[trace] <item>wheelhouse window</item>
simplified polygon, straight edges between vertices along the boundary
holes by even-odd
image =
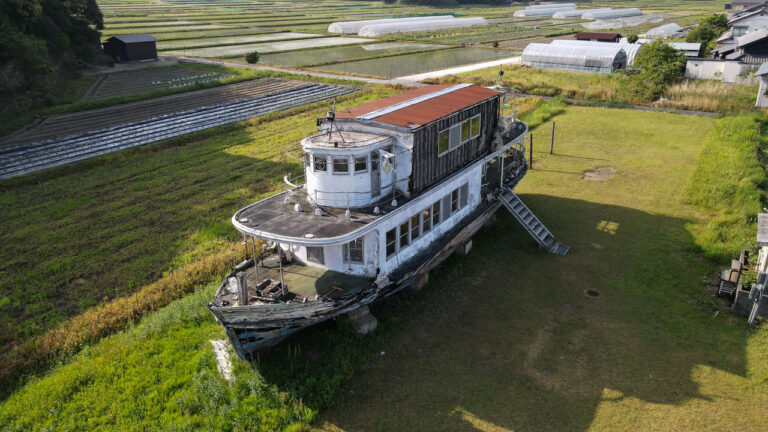
[[[314,171],[325,172],[327,171],[327,161],[325,156],[313,156],[314,167]]]
[[[386,254],[388,258],[396,253],[396,249],[397,238],[396,227],[391,230],[387,231],[386,236]]]
[[[441,155],[449,151],[449,130],[447,129],[438,134],[438,155]]]
[[[471,120],[471,134],[472,138],[476,137],[480,135],[480,117],[479,115],[474,117]]]
[[[371,160],[371,170],[374,171],[379,169],[379,155],[378,151],[373,151],[375,152],[371,152],[370,156]]]
[[[459,189],[455,189],[451,194],[450,204],[451,214],[459,210]]]
[[[333,158],[333,170],[334,174],[349,174],[349,160],[346,158]]]
[[[411,241],[413,241],[417,239],[420,235],[420,214],[418,213],[411,217]]]
[[[432,226],[436,226],[440,223],[441,209],[441,204],[439,200],[437,202],[433,203],[432,208]]]
[[[402,249],[410,244],[409,233],[410,229],[408,220],[400,225],[399,239],[399,243],[400,249]]]
[[[348,243],[342,245],[343,259],[345,263],[363,263],[363,237],[360,237]]]
[[[355,173],[368,171],[367,170],[367,158],[364,156],[360,157],[356,157],[354,160],[354,165]]]
[[[307,261],[308,261],[320,264],[324,264],[324,251],[323,247],[307,247]]]
[[[422,211],[422,234],[425,234],[431,230],[432,222],[432,209],[433,208],[429,207]]]

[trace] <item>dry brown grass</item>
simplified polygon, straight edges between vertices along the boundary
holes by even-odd
[[[669,88],[666,93],[669,100],[676,108],[713,112],[735,112],[748,110],[753,107],[757,89],[756,85],[729,84],[718,81],[685,81]]]

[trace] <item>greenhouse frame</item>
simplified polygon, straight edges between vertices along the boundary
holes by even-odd
[[[651,29],[646,32],[646,38],[654,39],[659,38],[665,38],[670,37],[682,30],[682,27],[675,23],[671,23],[663,25]]]
[[[620,44],[599,43],[603,46],[561,44],[551,44],[531,43],[524,49],[521,64],[539,68],[559,69],[603,73],[610,73],[616,70],[625,68],[627,63],[627,56],[625,51],[617,46]]]
[[[582,17],[582,19],[587,19],[591,20],[604,19],[619,18],[624,17],[639,16],[643,14],[641,10],[637,8],[626,8],[624,9],[617,9],[609,11],[599,12],[593,12],[585,13]]]
[[[627,56],[626,67],[628,68],[633,67],[635,58],[639,50],[643,44],[637,43],[631,43],[625,42],[615,43],[601,42],[585,41],[562,39],[558,39],[551,42],[552,45],[588,46],[604,47],[607,45],[614,45],[623,50]]]
[[[588,9],[576,10],[564,11],[558,12],[553,15],[553,18],[557,19],[576,18],[580,18],[586,13],[602,12],[611,11],[611,8],[599,8],[595,9]]]
[[[434,16],[411,17],[405,18],[379,19],[373,20],[349,21],[331,23],[328,28],[328,33],[343,34],[358,34],[363,27],[368,25],[385,24],[392,24],[414,22],[419,22],[435,20],[443,20],[454,19],[453,15],[436,15]]]
[[[363,36],[380,36],[389,34],[415,32],[423,31],[475,26],[484,26],[489,24],[483,17],[472,17],[470,18],[461,18],[442,20],[435,20],[412,22],[405,22],[390,24],[381,24],[367,25],[360,29],[358,35]]]

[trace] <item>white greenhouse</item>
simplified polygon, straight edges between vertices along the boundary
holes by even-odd
[[[632,27],[649,23],[655,23],[663,21],[664,17],[658,14],[647,14],[649,15],[644,15],[620,18],[608,19],[602,19],[582,24],[583,27],[591,30],[610,29],[616,29]]]
[[[626,64],[627,68],[634,66],[634,61],[637,54],[642,45],[639,43],[630,43],[626,42],[616,43],[585,41],[562,39],[558,39],[551,42],[552,45],[591,46],[604,47],[607,45],[613,45],[625,51],[627,58]]]
[[[556,13],[564,11],[569,11],[577,9],[572,6],[562,6],[560,7],[545,8],[531,9],[525,9],[514,12],[513,17],[547,17],[552,16]]]
[[[591,12],[585,13],[581,18],[587,20],[608,19],[625,17],[638,16],[642,15],[642,11],[637,8],[626,8],[624,9],[617,9],[609,11],[597,12]]]
[[[522,55],[522,64],[540,68],[559,69],[605,73],[609,73],[626,67],[627,61],[627,56],[624,50],[620,48],[615,44],[603,43],[599,46],[555,45],[551,44],[531,43],[525,49]]]
[[[599,8],[597,9],[585,9],[579,10],[561,11],[554,14],[553,18],[557,19],[576,18],[581,18],[585,13],[602,12],[611,11],[611,8]]]
[[[527,10],[542,9],[554,8],[563,7],[570,7],[575,8],[578,6],[574,3],[552,3],[548,4],[532,5],[526,7],[525,9]]]
[[[410,22],[418,22],[434,20],[445,20],[455,18],[451,15],[440,15],[436,16],[428,16],[401,18],[354,21],[336,22],[330,24],[328,28],[328,33],[343,34],[358,34],[361,28],[367,25],[382,24],[392,24]]]
[[[646,37],[651,39],[660,38],[665,38],[670,37],[682,30],[682,27],[675,23],[671,23],[656,27],[651,29],[646,32]]]
[[[389,34],[415,32],[453,28],[488,25],[488,23],[483,17],[473,17],[471,18],[461,18],[441,20],[435,20],[415,22],[407,22],[391,24],[381,24],[367,25],[360,29],[359,36],[380,36]]]

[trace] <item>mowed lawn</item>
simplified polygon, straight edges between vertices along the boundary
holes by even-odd
[[[685,225],[705,216],[683,203],[685,189],[701,144],[716,120],[659,113],[572,107],[558,118],[554,155],[548,155],[551,121],[534,130],[534,167],[516,189],[528,205],[571,250],[565,258],[542,253],[512,217],[500,212],[496,227],[480,232],[468,257],[454,257],[433,273],[411,316],[384,336],[379,349],[368,354],[364,372],[344,386],[336,404],[322,415],[318,427],[324,430],[557,431],[649,431],[672,430],[721,431],[765,431],[764,405],[768,404],[768,328],[749,329],[744,319],[731,316],[712,292],[717,264],[705,261]],[[610,166],[616,174],[606,181],[583,180],[583,171]],[[596,299],[584,295],[588,288],[601,293]],[[380,314],[392,313],[385,304],[377,309]]]

